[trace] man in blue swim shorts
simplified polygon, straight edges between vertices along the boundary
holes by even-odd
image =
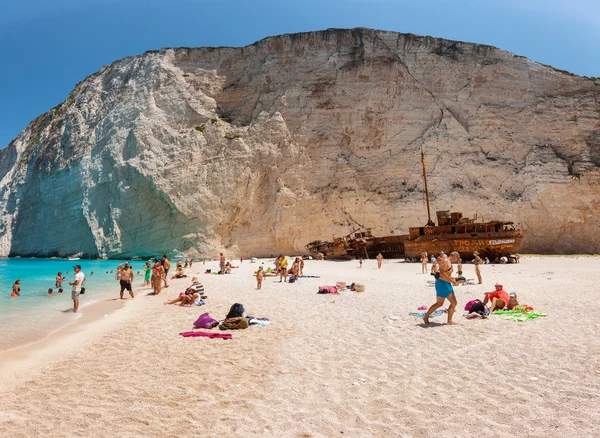
[[[459,258],[459,253],[453,252],[446,258],[438,258],[439,270],[439,277],[436,281],[435,286],[437,301],[428,310],[423,319],[425,324],[430,324],[429,318],[432,313],[443,305],[445,300],[448,299],[450,303],[448,310],[448,319],[447,324],[452,325],[457,324],[451,320],[457,305],[457,302],[452,285],[459,285],[451,276],[453,268],[451,263],[456,263]]]

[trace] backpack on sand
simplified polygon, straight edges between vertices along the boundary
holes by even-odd
[[[242,304],[236,303],[231,306],[231,307],[229,312],[226,317],[226,319],[240,317],[244,316],[243,315],[245,310]]]

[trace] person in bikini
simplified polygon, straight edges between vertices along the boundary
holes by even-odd
[[[447,324],[452,325],[456,324],[452,319],[457,303],[453,288],[452,286],[458,284],[451,276],[453,268],[451,264],[459,260],[459,255],[457,252],[453,252],[446,258],[438,259],[439,271],[439,278],[436,279],[435,287],[436,291],[436,302],[428,310],[423,318],[424,324],[430,324],[429,318],[434,311],[441,307],[447,298],[450,303],[448,310],[448,317]]]
[[[426,274],[428,271],[428,266],[427,268],[428,262],[428,257],[427,252],[423,252],[421,256],[422,270],[422,274]]]
[[[482,284],[482,279],[480,270],[480,266],[483,262],[483,261],[480,257],[478,252],[474,251],[473,253],[475,266],[475,272],[478,279],[478,284]]]
[[[262,284],[265,273],[263,268],[261,265],[258,269],[256,277],[257,277],[257,290],[259,290],[262,288]]]

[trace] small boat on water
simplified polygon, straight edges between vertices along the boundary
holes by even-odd
[[[67,257],[67,260],[73,261],[76,260],[80,260],[82,255],[81,251],[80,253],[75,254],[71,256]]]
[[[131,257],[131,260],[134,261],[141,261],[142,259],[143,258],[136,256]]]
[[[332,259],[373,258],[380,253],[386,258],[420,258],[423,252],[436,255],[441,251],[447,254],[454,251],[458,252],[463,259],[471,259],[475,250],[483,257],[495,258],[513,255],[522,247],[523,231],[517,228],[513,222],[492,220],[487,222],[478,222],[476,218],[465,218],[461,212],[437,211],[437,226],[431,219],[424,156],[422,149],[421,156],[428,217],[428,222],[425,226],[409,228],[409,234],[378,237],[373,236],[370,229],[362,231],[358,229],[343,237],[334,237],[332,242],[314,241],[305,246],[312,254]]]

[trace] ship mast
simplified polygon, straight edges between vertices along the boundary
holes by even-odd
[[[421,157],[423,174],[424,184],[425,193],[427,206],[428,221],[426,226],[433,226],[435,225],[433,221],[431,219],[430,211],[430,207],[428,193],[428,189],[427,182],[425,165],[423,149],[421,145]]]

